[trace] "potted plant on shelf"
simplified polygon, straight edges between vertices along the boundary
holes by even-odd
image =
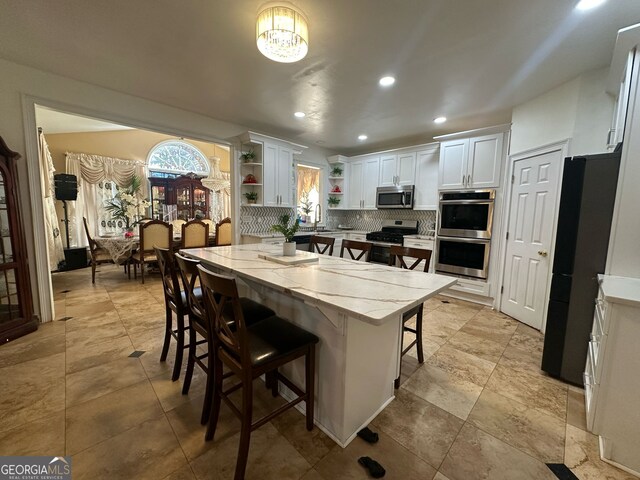
[[[243,152],[240,156],[241,160],[246,163],[249,163],[254,161],[256,156],[254,151],[252,150],[247,151],[249,152]]]
[[[328,201],[329,207],[333,208],[337,207],[340,203],[340,198],[333,196],[329,196]]]
[[[331,171],[331,176],[334,177],[342,177],[343,171],[343,170],[342,166],[338,165],[334,165]]]
[[[258,198],[258,193],[254,191],[248,191],[250,192],[246,192],[243,194],[247,200],[247,203],[250,204],[255,204]]]
[[[295,256],[296,252],[296,243],[292,240],[299,227],[299,220],[296,219],[292,225],[290,225],[291,214],[284,214],[279,217],[279,223],[272,225],[271,229],[275,232],[280,233],[284,236],[285,240],[283,247],[283,256]]]

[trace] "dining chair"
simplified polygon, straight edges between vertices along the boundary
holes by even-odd
[[[131,256],[131,260],[134,265],[134,278],[137,278],[137,266],[140,265],[142,282],[144,285],[144,265],[157,262],[157,259],[154,248],[157,247],[166,249],[170,249],[172,245],[173,227],[171,224],[158,220],[152,220],[139,225],[139,238],[140,242],[138,250]]]
[[[185,326],[184,318],[189,312],[186,296],[180,287],[174,255],[170,249],[155,247],[155,253],[162,278],[163,290],[165,302],[165,312],[166,320],[164,338],[160,361],[166,361],[171,339],[173,337],[176,341],[176,354],[172,377],[172,381],[176,381],[179,377],[182,366],[183,354],[184,350],[189,345],[185,345],[184,335],[189,326]],[[173,327],[173,313],[176,317],[176,328]]]
[[[315,347],[319,340],[317,336],[275,315],[248,326],[242,309],[235,279],[231,277],[216,274],[198,265],[207,315],[212,326],[213,340],[212,345],[214,389],[211,411],[205,439],[212,440],[215,434],[222,400],[241,419],[241,429],[234,479],[244,479],[248,456],[251,432],[281,413],[303,401],[306,407],[306,427],[309,432],[314,426]],[[263,374],[272,376],[272,395],[277,396],[280,381],[297,396],[259,420],[253,421],[253,381]],[[305,362],[305,391],[300,388],[279,372],[278,368],[294,360],[303,357]],[[223,388],[223,364],[239,382],[227,388]],[[242,388],[241,408],[236,407],[228,395]],[[232,318],[226,318],[226,312],[231,312]]]
[[[213,392],[213,356],[208,353],[214,351],[212,344],[214,338],[211,332],[211,326],[204,303],[199,278],[198,261],[176,253],[175,257],[181,277],[189,312],[189,348],[187,366],[182,390],[182,394],[188,394],[193,374],[194,366],[198,365],[207,376],[201,423],[206,425],[211,409],[211,403]],[[241,298],[240,301],[243,314],[248,325],[275,315],[274,311],[259,303],[247,298]],[[198,353],[196,346],[207,343],[207,350],[203,353]],[[227,319],[232,318],[233,313],[229,307],[225,315]],[[197,340],[198,334],[203,340]]]
[[[326,254],[330,256],[333,255],[334,244],[336,239],[332,237],[324,237],[315,235],[310,238],[309,244],[309,252],[316,252],[320,254]]]
[[[182,231],[181,235],[180,248],[190,248],[207,247],[209,239],[209,225],[200,220],[195,219],[185,223],[181,227]]]
[[[220,246],[231,245],[232,233],[232,229],[231,218],[227,217],[216,224],[215,229],[215,245]]]
[[[90,235],[87,221],[85,217],[83,217],[84,228],[89,246],[89,250],[92,273],[92,284],[95,284],[95,274],[97,265],[108,263],[115,263],[111,257],[108,251],[100,247],[94,239]],[[125,263],[125,271],[127,267]]]
[[[424,360],[422,335],[423,315],[424,311],[423,306],[423,302],[421,304],[404,313],[402,319],[403,323],[401,343],[401,356],[403,356],[415,345],[417,349],[418,362],[422,364]],[[428,272],[429,265],[432,251],[427,249],[423,249],[393,245],[390,249],[389,265],[392,266],[398,264],[399,268],[414,270],[424,261],[423,271]],[[405,331],[416,335],[415,338],[408,346],[403,348],[404,336]],[[407,322],[414,316],[416,316],[416,324],[415,328],[408,327]],[[401,374],[394,382],[394,387],[399,389]]]
[[[349,254],[350,258],[354,260],[360,260],[364,256],[364,261],[369,263],[372,248],[373,244],[369,242],[365,242],[353,240],[349,240],[345,239],[342,242],[340,253],[340,257],[344,258],[345,251]],[[354,252],[359,254],[356,256]]]
[[[186,221],[181,219],[175,219],[177,220],[173,220],[170,222],[173,227],[173,230],[176,231],[176,232],[181,230],[182,226],[183,225],[187,222]]]

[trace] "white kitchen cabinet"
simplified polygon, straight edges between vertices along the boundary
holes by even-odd
[[[263,148],[263,202],[265,206],[292,207],[293,203],[291,186],[293,153],[291,149],[281,146],[265,142]]]
[[[374,209],[376,205],[376,191],[378,184],[380,159],[376,156],[372,157],[366,157],[350,163],[347,189],[348,193],[348,200],[347,204],[349,209]]]
[[[380,156],[380,173],[379,186],[396,186],[415,185],[416,153],[413,152],[398,154],[388,154]]]
[[[439,151],[437,145],[427,149],[419,150],[416,154],[415,185],[414,209],[419,210],[436,210],[438,203],[438,164],[439,159],[438,155]]]
[[[640,368],[640,354],[638,354],[638,344],[640,340],[640,279],[600,275],[599,279],[600,285],[594,316],[593,326],[584,374],[587,429],[600,436],[600,454],[603,459],[636,475],[640,475],[640,457],[637,452],[640,441],[640,410],[636,407],[640,396],[640,376],[636,375]]]
[[[439,190],[472,188],[477,189],[498,187],[500,183],[500,174],[503,161],[503,152],[504,132],[476,137],[459,139],[442,142],[440,150],[439,175]]]
[[[435,251],[435,241],[432,239],[420,239],[408,237],[404,238],[403,246],[412,248],[416,248],[429,250],[433,253],[431,255],[428,272],[434,273]]]

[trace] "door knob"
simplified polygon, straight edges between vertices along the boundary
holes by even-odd
[[[549,254],[548,253],[546,250],[539,250],[538,253],[540,256],[545,257]]]

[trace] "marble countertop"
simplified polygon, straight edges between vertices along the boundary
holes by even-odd
[[[354,230],[333,229],[329,230],[315,232],[311,231],[298,231],[297,235],[306,235],[304,234],[312,235],[316,234],[321,235],[330,235],[351,233],[360,234],[364,234],[369,233],[368,231]],[[270,232],[261,232],[257,233],[244,233],[240,235],[244,237],[265,238],[283,238],[282,234]]]
[[[606,301],[614,303],[620,303],[640,307],[640,279],[608,275],[598,275],[598,279],[602,289]]]
[[[318,256],[318,262],[291,266],[287,266],[257,258],[260,253],[281,254],[282,246],[263,244],[252,244],[223,247],[191,249],[182,250],[185,254],[245,279],[259,283],[301,299],[310,304],[335,309],[347,315],[374,325],[379,325],[391,319],[396,320],[400,314],[418,305],[457,282],[454,278],[445,276],[401,269],[378,264],[362,262],[304,252],[308,255]]]

